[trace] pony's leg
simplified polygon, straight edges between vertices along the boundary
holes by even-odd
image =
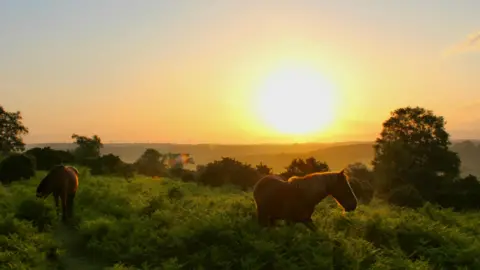
[[[65,222],[66,222],[67,218],[67,195],[68,194],[62,193],[60,197],[62,205],[62,221]]]
[[[74,203],[75,193],[70,193],[72,194],[69,194],[67,198],[68,198],[67,203],[68,209],[67,207],[68,213],[68,218],[72,218],[73,217],[73,213]]]
[[[54,195],[55,206],[57,218],[58,218],[59,214],[60,214],[59,209],[59,198],[58,194],[54,194],[56,193],[52,194]]]
[[[268,227],[269,225],[269,218],[268,214],[264,211],[262,207],[258,206],[257,207],[257,220],[259,224],[260,225],[264,227]]]
[[[271,227],[275,226],[275,225],[277,218],[271,217],[269,217],[268,220],[268,226]]]

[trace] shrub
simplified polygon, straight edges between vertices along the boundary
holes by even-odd
[[[30,221],[41,231],[46,230],[48,226],[50,226],[55,219],[56,213],[54,209],[50,205],[45,204],[44,200],[26,199],[21,202],[17,209],[15,216],[17,218],[25,220]]]
[[[108,154],[102,156],[98,158],[93,158],[89,160],[87,164],[91,169],[91,174],[93,175],[110,174],[120,174],[123,163],[119,156],[117,156],[112,154]]]
[[[74,163],[74,158],[73,154],[68,151],[58,150],[51,149],[50,147],[43,147],[45,148],[36,147],[24,152],[28,155],[35,157],[36,163],[36,170],[44,170],[48,171],[49,170],[56,165],[64,163]]]
[[[304,176],[311,173],[320,172],[326,172],[330,170],[330,169],[327,163],[318,161],[313,157],[310,157],[305,160],[301,159],[294,159],[289,166],[286,167],[286,171],[280,175],[287,179],[293,176]]]
[[[272,168],[262,163],[261,163],[257,165],[256,164],[256,169],[259,175],[261,176],[265,176],[273,173],[272,170]]]
[[[160,159],[163,156],[157,150],[149,148],[145,151],[142,155],[134,164],[136,168],[138,173],[143,175],[152,177],[157,176],[157,177],[166,176],[167,174],[165,166]]]
[[[392,190],[388,198],[388,202],[394,205],[412,208],[416,208],[420,207],[424,204],[424,200],[416,188],[411,185],[404,185],[399,187]]]
[[[436,201],[443,207],[451,207],[457,210],[480,209],[480,183],[476,177],[472,175],[468,175],[467,177],[458,179],[449,184],[445,184],[441,191],[437,193]]]
[[[196,172],[192,170],[182,169],[180,176],[180,179],[184,182],[195,182],[196,180]]]
[[[254,185],[259,179],[259,175],[256,169],[249,165],[240,162],[234,159],[226,157],[222,157],[220,161],[217,160],[213,162],[207,164],[199,176],[199,182],[206,185],[218,187],[227,184],[232,184],[240,187],[244,190],[246,190]]]
[[[374,196],[374,189],[371,183],[367,181],[358,179],[356,178],[350,178],[350,184],[354,193],[356,196],[359,202],[366,204],[370,203]]]
[[[16,154],[11,154],[0,163],[0,182],[5,183],[9,183],[13,181],[17,181],[23,179],[29,179],[35,175],[36,166],[35,162],[35,158],[31,156],[23,154],[18,154],[14,153]]]
[[[352,164],[348,165],[346,169],[346,172],[349,177],[351,186],[358,200],[363,203],[368,204],[372,200],[374,195],[373,176],[373,172],[369,170],[365,164],[357,162]]]

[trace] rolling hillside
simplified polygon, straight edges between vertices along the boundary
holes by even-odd
[[[225,145],[203,144],[194,145],[182,144],[105,144],[101,152],[105,154],[111,153],[120,156],[121,159],[127,162],[133,162],[148,148],[154,148],[161,152],[171,152],[178,153],[182,152],[189,153],[193,155],[197,164],[205,164],[222,157],[232,157],[244,162],[255,165],[261,162],[268,165],[274,169],[274,171],[279,172],[295,158],[306,158],[312,156],[321,161],[326,161],[333,170],[340,169],[349,164],[356,162],[362,162],[369,165],[373,157],[373,152],[372,143],[368,142],[341,142],[339,143],[317,143],[284,145],[272,144],[246,145]],[[480,148],[476,139],[469,142],[457,141],[453,142],[452,150],[458,152],[462,162],[462,174],[468,174],[469,173],[480,176]],[[55,149],[73,149],[75,144],[31,144],[26,148],[50,146]]]

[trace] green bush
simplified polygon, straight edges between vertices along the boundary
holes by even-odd
[[[319,229],[313,233],[300,224],[289,226],[280,221],[275,228],[265,229],[257,224],[252,194],[228,185],[212,188],[192,182],[185,182],[163,178],[137,177],[129,184],[122,177],[81,175],[79,189],[75,199],[75,215],[78,219],[75,226],[65,226],[55,218],[53,200],[36,200],[35,189],[45,172],[44,171],[30,181],[19,181],[0,189],[0,265],[12,269],[370,269],[479,269],[480,243],[477,236],[480,232],[480,214],[476,212],[459,213],[428,203],[416,209],[392,207],[377,199],[373,199],[369,205],[359,205],[354,212],[343,214],[333,199],[326,199],[317,206],[312,217]],[[43,233],[39,229],[39,224],[44,224]]]
[[[0,164],[0,182],[9,184],[13,181],[18,181],[22,179],[29,179],[35,175],[36,165],[34,157],[24,154],[18,154],[14,153],[16,154],[11,154],[3,160]]]
[[[61,164],[70,164],[74,162],[74,157],[72,153],[68,151],[58,150],[52,149],[49,147],[39,148],[41,147],[35,147],[25,152],[25,154],[35,157],[36,163],[36,170],[43,170],[48,171],[56,165]]]
[[[39,199],[24,199],[20,204],[17,209],[15,217],[19,219],[30,221],[41,231],[45,230],[52,224],[56,217],[56,210],[49,204],[43,200]],[[61,211],[61,208],[58,210]]]
[[[245,190],[254,186],[256,182],[260,179],[260,176],[256,169],[251,166],[247,164],[242,163],[234,159],[226,157],[222,157],[222,159],[209,163],[204,167],[201,168],[201,173],[199,173],[199,182],[206,185],[210,186],[217,187],[227,184],[232,184],[241,188]]]
[[[420,194],[416,188],[412,186],[407,184],[399,187],[392,190],[388,198],[388,202],[394,205],[405,207],[416,208],[421,207],[425,202]]]

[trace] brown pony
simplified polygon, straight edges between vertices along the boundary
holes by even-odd
[[[331,172],[313,173],[302,177],[294,176],[285,181],[281,177],[270,175],[262,178],[254,187],[254,197],[257,207],[257,214],[258,220],[261,225],[270,225],[277,219],[284,219],[290,224],[294,222],[299,222],[305,224],[309,229],[314,230],[316,229],[311,217],[317,204],[330,194],[344,210],[348,212],[355,210],[357,205],[357,199],[343,170],[339,172]]]
[[[314,212],[303,204],[301,190],[296,188],[296,187],[279,176],[273,175],[268,175],[261,178],[254,186],[253,196],[256,204],[258,221],[261,226],[273,226],[276,220],[285,220],[288,224],[297,223],[302,223],[311,229],[315,229],[309,224],[312,224],[311,215]]]
[[[57,213],[58,216],[59,212],[59,198],[61,199],[62,207],[62,219],[64,222],[69,218],[73,216],[73,202],[78,186],[78,180],[79,172],[74,166],[55,165],[43,179],[38,186],[36,192],[37,197],[45,199],[53,192]]]
[[[351,187],[346,174],[343,169],[339,172],[318,172],[309,174],[301,177],[295,176],[290,177],[287,181],[297,188],[301,190],[304,203],[309,207],[313,209],[318,203],[328,196],[332,196],[336,201],[338,205],[342,207],[344,211],[349,212],[354,211],[357,206],[357,199]]]

